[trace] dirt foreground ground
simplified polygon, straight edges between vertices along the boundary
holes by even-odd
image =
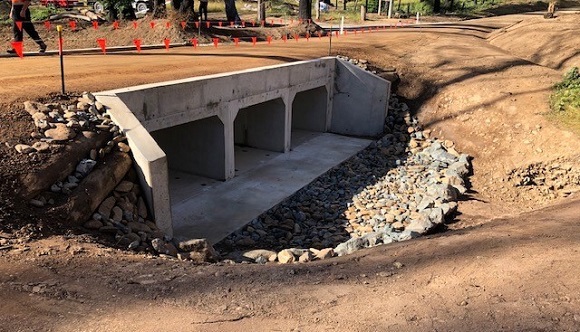
[[[474,156],[470,195],[458,205],[461,213],[446,232],[411,241],[364,250],[349,256],[305,264],[285,265],[213,265],[195,266],[187,262],[137,255],[100,245],[89,235],[79,235],[69,232],[33,240],[19,239],[11,250],[0,250],[0,331],[248,331],[388,331],[580,331],[580,200],[576,175],[579,168],[580,140],[579,136],[547,120],[549,89],[571,65],[580,66],[580,38],[579,15],[570,14],[548,22],[534,15],[517,15],[430,27],[406,29],[350,36],[333,40],[332,54],[345,54],[384,69],[394,67],[402,78],[398,93],[407,99],[423,125],[437,136],[454,141],[458,150]],[[120,54],[67,56],[67,87],[72,91],[94,91],[299,60],[328,55],[328,40],[310,39],[269,45],[186,48]],[[0,142],[13,144],[30,136],[30,121],[17,103],[59,91],[57,56],[0,59]],[[567,182],[550,190],[539,185],[519,186],[517,177],[529,170],[531,165],[543,165],[549,174],[557,165],[570,165],[569,172],[556,175]],[[0,169],[2,177],[34,168],[2,143]],[[1,232],[0,237],[11,238],[18,235]],[[548,53],[551,44],[564,45]]]

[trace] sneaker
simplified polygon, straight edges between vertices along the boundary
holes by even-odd
[[[47,47],[48,46],[44,43],[42,43],[38,46],[40,47],[39,49],[39,53],[44,53],[46,51]]]
[[[10,49],[6,51],[8,52],[6,53],[12,54],[16,54],[16,51],[14,49]]]

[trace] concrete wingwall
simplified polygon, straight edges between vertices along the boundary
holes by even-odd
[[[96,98],[106,106],[111,117],[125,133],[131,146],[144,193],[159,228],[173,237],[168,179],[169,168],[220,180],[233,178],[235,171],[234,144],[240,144],[271,151],[290,152],[293,128],[355,136],[373,137],[381,135],[388,105],[390,83],[345,61],[332,57],[234,72],[138,86],[96,93]]]
[[[345,61],[336,61],[333,96],[332,117],[330,127],[330,131],[334,133],[355,136],[375,136],[379,135],[383,132],[384,120],[387,114],[388,104],[390,89],[390,83],[369,72],[362,70],[358,67]]]

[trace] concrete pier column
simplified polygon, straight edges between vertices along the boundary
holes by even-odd
[[[238,111],[236,103],[230,103],[232,102],[226,104],[220,112],[219,116],[221,120],[224,125],[224,135],[225,143],[224,147],[225,177],[226,180],[233,178],[235,175],[235,162],[234,121]]]

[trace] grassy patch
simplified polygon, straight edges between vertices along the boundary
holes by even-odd
[[[360,11],[349,11],[338,10],[332,11],[321,13],[320,20],[326,22],[330,23],[331,22],[335,23],[335,25],[339,25],[343,16],[345,18],[345,22],[349,23],[354,22],[360,22]]]
[[[208,1],[208,13],[217,12],[221,12],[225,14],[225,5],[223,1]],[[195,3],[195,8],[197,12],[199,4],[199,3],[197,0]],[[236,8],[238,5],[239,4],[236,4]],[[240,9],[238,8],[237,8],[238,10]]]
[[[53,7],[37,6],[30,6],[31,18],[33,22],[44,21],[48,19],[52,15],[58,12],[58,9]],[[10,9],[10,5],[3,1],[3,5],[0,8],[0,24],[12,25],[12,21],[9,15]]]
[[[561,123],[569,127],[575,132],[580,134],[580,72],[578,67],[574,67],[565,74],[563,81],[555,85],[553,93],[550,100],[552,112],[552,118]]]
[[[57,9],[53,7],[37,6],[31,6],[30,8],[31,16],[31,20],[34,22],[47,20],[50,16],[56,13],[57,13]]]

